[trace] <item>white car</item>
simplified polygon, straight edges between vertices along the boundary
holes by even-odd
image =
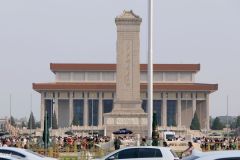
[[[12,157],[11,155],[0,154],[0,160],[19,160],[19,158]]]
[[[187,156],[189,157],[184,157],[183,160],[240,160],[240,151],[229,150],[227,151],[216,151],[204,152],[196,151],[194,150],[192,154],[193,155]]]
[[[32,151],[20,148],[8,147],[0,147],[0,154],[9,155],[15,158],[26,160],[56,160],[58,159],[43,156],[39,154]]]
[[[175,132],[170,131],[167,131],[163,132],[163,135],[164,141],[173,141],[175,138]]]
[[[135,159],[154,160],[179,160],[179,159],[175,153],[168,147],[149,146],[140,146],[136,147],[128,147],[117,150],[109,154],[102,158],[95,160],[106,160],[123,159],[131,160]]]

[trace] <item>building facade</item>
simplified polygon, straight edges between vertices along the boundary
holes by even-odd
[[[79,126],[90,130],[92,125],[97,127],[100,129],[104,129],[103,114],[111,112],[113,108],[116,95],[116,64],[52,64],[50,66],[51,70],[55,75],[55,82],[49,83],[33,83],[33,89],[37,91],[41,94],[41,126],[43,127],[44,112],[46,111],[50,115],[56,113],[57,120],[59,127],[67,127],[71,125],[74,117],[79,120]],[[200,121],[201,128],[209,128],[209,94],[217,90],[217,84],[209,84],[195,83],[195,77],[200,68],[200,64],[155,64],[153,77],[154,77],[153,109],[157,114],[158,126],[182,126],[189,127],[194,114],[196,111]],[[142,107],[146,113],[147,111],[147,64],[141,64],[140,67],[141,71],[140,76],[141,81],[140,88],[140,94],[142,102]]]
[[[8,119],[6,118],[0,118],[0,132],[1,132],[6,130],[6,126],[8,122]]]
[[[103,130],[107,128],[110,123],[109,119],[103,117],[113,112],[116,116],[118,112],[124,110],[124,105],[127,109],[136,106],[136,111],[139,111],[146,115],[147,111],[147,64],[139,64],[139,57],[140,47],[139,36],[141,17],[137,16],[131,11],[125,11],[122,15],[118,16],[115,21],[117,26],[117,64],[68,64],[50,63],[50,69],[55,75],[55,82],[47,83],[33,83],[33,89],[41,94],[41,126],[43,129],[44,114],[46,111],[50,118],[55,113],[59,128],[67,127],[77,123],[81,130]],[[195,78],[197,73],[200,69],[200,64],[154,64],[153,69],[154,70],[153,77],[154,84],[153,85],[153,111],[157,113],[157,122],[159,126],[164,127],[172,126],[189,128],[190,124],[195,112],[197,113],[200,123],[202,129],[209,129],[209,95],[218,89],[218,84],[210,84],[196,83]],[[111,125],[132,123],[134,125],[146,125],[145,120],[134,117],[126,118],[124,119],[112,119]],[[132,110],[125,110],[125,115],[128,112],[135,112]],[[48,124],[51,126],[51,119]],[[128,119],[128,122],[122,122]],[[143,121],[138,123],[135,121]]]

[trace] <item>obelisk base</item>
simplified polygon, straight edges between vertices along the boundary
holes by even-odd
[[[105,113],[104,116],[104,123],[106,127],[106,132],[109,137],[113,132],[122,128],[125,128],[130,130],[133,131],[133,134],[140,134],[140,136],[147,136],[148,127],[147,126],[148,122],[147,115],[140,106],[140,104],[139,102],[135,102],[131,101],[133,102],[115,102],[113,111],[110,113]]]

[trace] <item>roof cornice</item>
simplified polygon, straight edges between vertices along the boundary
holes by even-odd
[[[51,63],[50,66],[51,71],[55,73],[55,72],[76,71],[116,71],[116,64],[85,64],[67,63]],[[191,72],[198,72],[200,69],[200,64],[154,64],[153,66],[153,70],[156,71],[164,71],[175,72],[173,71],[182,72],[186,71]],[[143,71],[147,71],[147,64],[140,64],[140,70]]]
[[[33,89],[40,92],[41,91],[52,90],[74,90],[79,91],[77,90],[86,91],[92,91],[90,90],[99,91],[116,91],[116,83],[83,83],[63,82],[58,82],[56,83],[33,83],[32,88],[33,86]],[[217,90],[218,90],[218,84],[212,84],[192,83],[154,83],[153,86],[154,91],[202,91],[213,92]],[[147,90],[147,83],[141,83],[140,87],[141,91],[143,91]]]

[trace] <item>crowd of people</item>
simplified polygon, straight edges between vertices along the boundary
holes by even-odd
[[[104,136],[98,137],[100,136],[84,136],[86,137],[80,136],[64,136],[66,137],[58,136],[52,136],[54,137],[50,137],[49,144],[51,146],[57,147],[57,148],[61,149],[63,148],[77,146],[77,148],[78,150],[83,149],[90,149],[95,145],[93,144],[97,144],[110,141],[110,137]],[[44,147],[44,143],[42,139],[42,137],[19,136],[20,137],[13,136],[11,137],[0,138],[0,147],[15,147],[28,149],[29,148],[39,148]]]
[[[96,145],[97,144],[108,142],[112,139],[111,138],[107,136],[64,136],[66,137],[58,136],[54,136],[50,138],[50,140],[49,145],[57,147],[59,149],[76,146],[78,150],[85,149],[83,150],[90,149]],[[201,146],[202,150],[234,150],[239,148],[240,146],[240,138],[238,137],[226,138],[220,138],[200,137],[196,137],[192,139],[194,143],[198,143]],[[28,148],[39,147],[39,148],[44,147],[44,143],[43,142],[42,137],[16,136],[9,137],[1,138],[0,139],[0,147],[4,146],[5,147],[9,146],[12,147],[16,147],[28,149]],[[124,136],[116,136],[118,137],[114,139],[114,145],[115,149],[119,149],[121,144],[122,145],[129,146],[133,145],[137,145],[136,141],[137,141],[136,137]],[[142,138],[140,145],[147,145],[146,138]],[[179,137],[175,140],[178,141],[184,141],[185,139],[186,138]],[[161,145],[168,146],[166,142],[162,142]]]
[[[30,146],[30,141],[32,142],[37,139],[30,138],[32,139],[30,139],[29,137],[21,137],[9,136],[11,137],[0,138],[0,147],[15,147],[24,148],[28,148],[29,144]]]
[[[205,150],[234,150],[238,148],[238,145],[240,145],[240,137],[223,138],[217,138],[201,137],[197,137],[192,140],[196,143],[199,143],[202,149]]]

